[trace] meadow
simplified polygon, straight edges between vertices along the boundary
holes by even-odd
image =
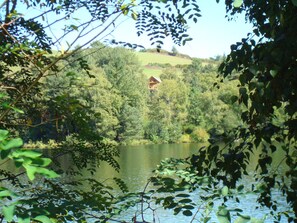
[[[160,66],[163,65],[170,64],[171,66],[182,65],[188,65],[192,63],[192,59],[188,58],[184,58],[177,56],[172,56],[168,54],[161,53],[145,52],[136,52],[136,54],[140,61],[143,67],[143,72],[145,73],[147,77],[152,76],[154,76],[159,77],[164,67]]]

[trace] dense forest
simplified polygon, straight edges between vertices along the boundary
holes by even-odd
[[[90,48],[82,50],[74,56],[58,64],[58,69],[63,69],[63,73],[57,77],[51,73],[41,80],[42,84],[31,99],[34,106],[22,109],[24,113],[19,114],[18,121],[23,124],[23,128],[17,127],[20,134],[31,144],[37,141],[45,144],[50,140],[61,142],[71,135],[91,132],[99,137],[104,141],[113,144],[166,143],[173,143],[206,142],[209,138],[217,136],[241,124],[240,117],[240,106],[232,99],[237,92],[238,78],[235,76],[221,83],[217,72],[219,61],[194,59],[190,65],[153,64],[157,66],[162,66],[161,82],[154,90],[148,87],[149,77],[143,74],[143,67],[134,51],[118,47],[107,47],[100,43],[94,43]],[[88,70],[82,69],[79,63],[87,64]],[[73,64],[72,60],[78,61]]]
[[[214,216],[221,223],[265,223],[266,215],[262,218],[244,214],[242,209],[230,207],[228,201],[233,200],[238,204],[248,193],[256,196],[256,208],[267,207],[274,222],[296,222],[297,210],[297,143],[297,98],[297,59],[297,4],[296,0],[257,1],[249,0],[225,0],[226,17],[232,21],[241,12],[253,27],[247,35],[230,46],[231,51],[228,55],[207,60],[194,59],[184,64],[160,64],[155,61],[146,67],[141,64],[140,52],[132,51],[139,45],[111,40],[112,46],[95,41],[106,39],[122,22],[121,17],[133,19],[138,36],[146,34],[158,52],[164,53],[161,49],[167,36],[177,45],[184,45],[192,39],[188,34],[189,24],[195,24],[201,16],[199,5],[195,0],[156,1],[144,0],[139,2],[111,0],[106,2],[90,0],[31,1],[5,0],[0,5],[0,200],[0,222],[18,222],[22,223],[39,222],[123,222],[121,213],[140,207],[131,222],[146,222],[146,210],[154,216],[157,208],[171,209],[176,214],[191,216],[191,221],[210,222]],[[207,142],[208,145],[198,148],[196,154],[184,159],[167,158],[160,163],[142,191],[130,192],[121,178],[109,179],[114,183],[112,187],[94,176],[97,169],[104,161],[118,172],[120,167],[116,159],[120,153],[118,145],[157,143]],[[170,58],[189,59],[186,55],[181,55],[173,48]],[[152,88],[149,87],[149,79],[152,75],[159,83]],[[63,160],[67,156],[73,163],[63,170]],[[148,66],[156,68],[159,73],[147,73]],[[284,202],[275,197],[276,192],[282,195]],[[41,148],[52,148],[49,154]],[[286,203],[284,210],[280,202]],[[115,193],[115,187],[121,191]]]

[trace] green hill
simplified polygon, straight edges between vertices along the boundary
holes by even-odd
[[[192,60],[189,58],[185,58],[177,56],[173,56],[166,54],[162,53],[144,52],[136,52],[136,54],[142,64],[144,72],[148,77],[153,75],[158,77],[162,72],[162,71],[166,66],[187,65],[192,63]]]

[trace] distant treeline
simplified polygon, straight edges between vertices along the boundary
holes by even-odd
[[[155,48],[143,49],[140,51],[143,52],[160,53],[161,54],[173,56],[177,56],[183,58],[191,59],[191,57],[189,55],[180,53],[177,51],[175,47],[174,46],[172,52],[167,51],[167,50]]]
[[[60,62],[59,69],[63,69],[63,75],[50,74],[42,80],[42,87],[35,89],[36,93],[32,98],[32,106],[21,109],[25,110],[24,114],[20,114],[24,125],[18,127],[18,131],[23,133],[27,142],[41,141],[45,143],[51,140],[62,141],[72,134],[82,134],[96,136],[109,143],[130,144],[148,143],[205,142],[211,137],[215,137],[220,134],[227,131],[240,124],[240,107],[232,99],[237,93],[237,79],[227,80],[222,85],[217,75],[217,65],[212,61],[193,59],[191,65],[175,66],[166,66],[160,76],[161,82],[155,90],[148,90],[148,78],[143,74],[141,65],[136,55],[133,51],[122,48],[115,48],[107,47],[99,43],[94,43],[91,47],[80,52],[74,56]]]

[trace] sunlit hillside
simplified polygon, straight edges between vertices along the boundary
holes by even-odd
[[[143,70],[146,75],[148,76],[155,75],[153,76],[158,76],[162,73],[162,69],[164,69],[165,68],[161,66],[163,65],[170,64],[171,66],[182,65],[187,65],[192,63],[192,60],[189,58],[183,58],[178,56],[174,56],[168,55],[162,53],[144,52],[138,52],[136,53],[143,66]]]

